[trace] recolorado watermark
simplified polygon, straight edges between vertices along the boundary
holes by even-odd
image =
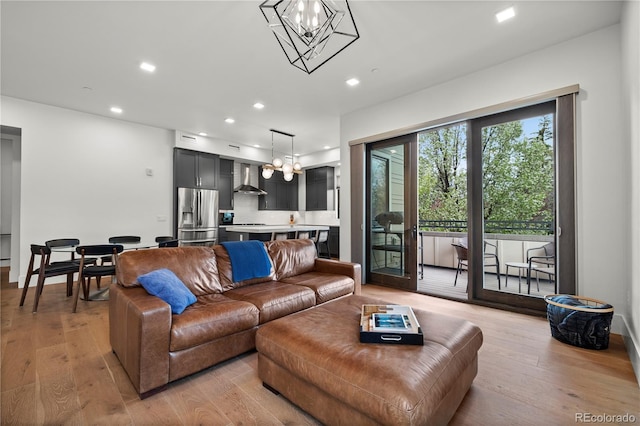
[[[575,413],[575,422],[578,423],[636,423],[637,419],[635,415],[629,413],[621,414],[595,414],[585,412],[581,413]]]

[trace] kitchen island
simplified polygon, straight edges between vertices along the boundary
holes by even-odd
[[[330,230],[329,226],[317,225],[308,225],[302,224],[298,225],[294,224],[295,225],[247,225],[227,226],[226,231],[230,241],[241,241],[252,240],[269,241],[274,232],[279,233],[286,232],[289,234],[289,238],[295,238],[296,233],[300,231],[309,231],[315,236],[314,232],[322,230]]]

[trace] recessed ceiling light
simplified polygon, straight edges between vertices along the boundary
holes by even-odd
[[[230,118],[226,118],[225,121],[227,123],[231,124],[235,122],[235,120],[233,118],[229,117]]]
[[[202,136],[207,136],[207,133],[205,132],[200,132],[199,135]]]
[[[327,150],[331,148],[331,147],[327,145],[323,147],[325,148],[323,149]]]
[[[503,22],[514,17],[515,15],[515,11],[513,7],[508,8],[497,13],[496,12],[496,17],[498,21],[499,22]]]
[[[259,102],[256,102],[253,106],[255,107],[253,108],[259,109],[263,109],[265,105]]]
[[[114,106],[115,107],[111,107],[110,110],[111,112],[119,114],[123,112],[122,108]]]
[[[152,64],[146,62],[142,62],[140,65],[140,68],[148,72],[154,72],[156,68],[156,66]]]
[[[361,82],[356,78],[350,78],[352,79],[348,79],[346,82],[348,85],[353,86],[357,85]]]
[[[261,145],[257,144],[252,145],[256,148],[260,148],[260,146]]]

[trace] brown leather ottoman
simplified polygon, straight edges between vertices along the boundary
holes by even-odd
[[[414,310],[424,334],[424,346],[359,343],[359,321],[362,304],[388,304],[386,302],[366,297],[354,295],[275,320],[264,325],[257,331],[258,373],[265,386],[280,393],[296,405],[326,424],[385,424],[389,425],[446,424],[451,418],[464,397],[477,373],[477,352],[482,344],[482,332],[477,326],[465,320],[420,310]]]

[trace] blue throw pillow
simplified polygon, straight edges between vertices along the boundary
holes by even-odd
[[[153,295],[160,298],[171,306],[172,313],[176,314],[180,314],[190,305],[196,302],[196,298],[193,294],[175,274],[170,269],[159,269],[140,276],[137,279],[149,294]]]

